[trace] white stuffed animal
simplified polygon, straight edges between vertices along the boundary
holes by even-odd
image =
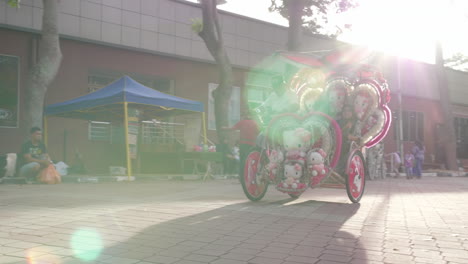
[[[308,153],[307,158],[307,166],[309,170],[309,171],[313,177],[324,174],[326,173],[325,169],[325,165],[324,165],[326,154],[322,149],[317,149],[319,150],[312,150]]]
[[[307,156],[307,168],[310,175],[312,175],[311,183],[311,187],[313,188],[319,186],[320,182],[327,176],[324,163],[325,161],[326,155],[325,151],[322,150],[324,149],[314,149],[309,152]]]
[[[300,179],[303,173],[301,164],[292,162],[290,163],[285,164],[284,169],[284,175],[286,179],[283,184],[284,189],[285,188],[289,188],[290,187],[294,189],[297,189],[300,182]]]
[[[283,145],[286,151],[286,161],[292,161],[299,162],[304,165],[306,158],[306,153],[310,146],[311,136],[311,132],[301,127],[294,130],[288,130],[283,132]]]

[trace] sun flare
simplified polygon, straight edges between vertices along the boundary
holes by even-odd
[[[422,0],[360,0],[360,7],[345,14],[342,18],[352,24],[352,31],[344,33],[340,38],[342,40],[376,49],[390,54],[428,62],[434,62],[434,48],[436,40],[440,39],[448,53],[463,49],[468,40],[455,25],[461,29],[464,22],[461,6],[466,4],[453,2],[450,6],[447,1],[439,0],[428,1]]]

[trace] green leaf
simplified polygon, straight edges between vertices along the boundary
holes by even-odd
[[[199,33],[203,30],[203,23],[201,19],[198,18],[190,20],[192,21],[192,26],[191,24],[192,31],[193,31],[198,34]]]
[[[7,4],[11,7],[19,7],[19,0],[8,0]]]

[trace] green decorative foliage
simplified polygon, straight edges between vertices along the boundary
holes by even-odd
[[[19,7],[19,4],[20,0],[8,0],[7,3],[10,7]]]
[[[192,21],[192,26],[191,24],[192,31],[193,31],[198,34],[199,33],[203,30],[203,23],[201,19],[198,18],[190,20]]]

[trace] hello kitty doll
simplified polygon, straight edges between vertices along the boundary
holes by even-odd
[[[348,91],[352,89],[350,84],[346,80],[340,79],[333,80],[328,84],[327,93],[327,98],[329,106],[330,106],[329,113],[336,120],[340,120],[343,108],[348,97]]]
[[[282,187],[284,188],[288,188],[297,189],[301,186],[300,179],[302,176],[303,172],[301,164],[295,162],[291,162],[284,165],[284,175],[287,179],[282,183]]]
[[[364,120],[366,116],[370,109],[369,109],[372,103],[372,99],[370,95],[364,91],[360,91],[356,96],[354,102],[354,112],[358,120]]]
[[[286,158],[285,156],[286,161],[293,161],[298,162],[304,165],[306,158],[306,154],[310,146],[311,136],[311,132],[301,127],[294,130],[283,131],[283,145],[286,151]]]
[[[309,173],[312,177],[311,187],[318,185],[321,181],[326,175],[325,163],[326,153],[322,150],[324,149],[314,149],[309,152],[307,156],[307,168]]]
[[[355,91],[356,93],[353,104],[353,110],[356,121],[351,138],[356,141],[359,145],[363,146],[368,142],[383,128],[385,117],[384,112],[377,107],[379,102],[377,89],[372,84],[364,83],[357,86]]]

